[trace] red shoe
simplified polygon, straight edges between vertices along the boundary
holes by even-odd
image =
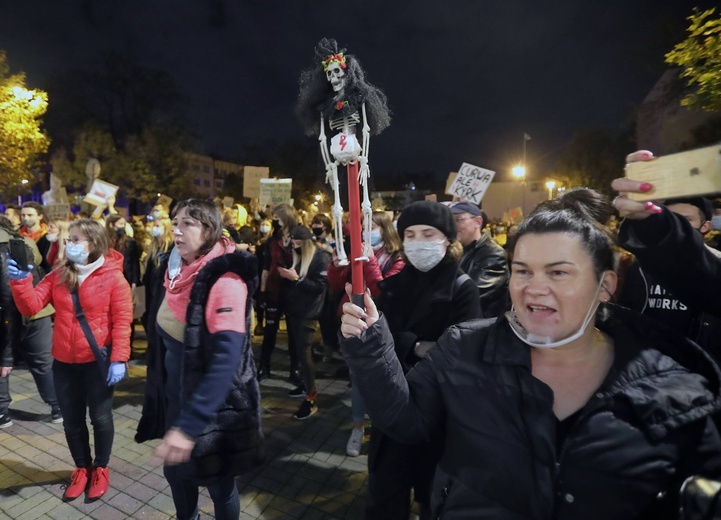
[[[94,467],[92,473],[90,485],[87,497],[88,500],[95,500],[103,496],[107,491],[109,484],[109,470],[105,467]]]
[[[90,475],[90,468],[78,468],[73,471],[70,484],[66,488],[63,498],[64,501],[69,501],[77,498],[85,491]]]

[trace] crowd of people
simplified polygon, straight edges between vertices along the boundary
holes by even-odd
[[[572,189],[540,205],[518,225],[504,228],[502,244],[493,239],[499,228],[471,201],[417,201],[398,212],[374,211],[365,249],[363,306],[351,302],[351,268],[337,256],[332,220],[320,213],[305,221],[289,203],[258,211],[197,199],[182,200],[170,208],[159,203],[143,218],[120,215],[112,204],[106,216],[48,220],[40,203],[8,204],[0,221],[0,299],[4,327],[0,347],[0,428],[10,427],[11,373],[17,358],[25,360],[53,422],[62,423],[75,468],[63,499],[100,499],[108,489],[114,431],[112,405],[114,388],[127,374],[137,320],[147,336],[145,397],[135,441],[161,439],[153,454],[162,460],[179,519],[197,518],[199,486],[208,487],[218,519],[239,518],[240,504],[235,477],[263,462],[261,402],[265,380],[281,377],[288,380],[288,397],[302,400],[293,418],[304,421],[319,413],[315,363],[345,360],[349,369],[351,404],[346,452],[351,458],[362,453],[366,426],[371,424],[365,518],[408,520],[414,500],[421,518],[524,518],[675,519],[683,481],[695,475],[721,479],[721,357],[717,334],[721,313],[718,291],[710,290],[721,271],[721,255],[707,235],[721,225],[713,202],[700,196],[672,199],[657,204],[635,202],[626,193],[648,191],[650,186],[619,178],[612,185],[621,194],[612,202],[592,189]],[[287,333],[289,373],[279,376],[275,348],[282,319]],[[22,241],[28,266],[7,254],[12,240]],[[91,453],[86,414],[90,413],[95,454]],[[627,160],[650,160],[649,152],[637,152]],[[251,338],[261,343],[254,358]],[[143,313],[134,312],[144,294]]]

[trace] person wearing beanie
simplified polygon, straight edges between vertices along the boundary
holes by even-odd
[[[292,264],[290,268],[279,267],[278,272],[283,281],[283,289],[281,295],[286,315],[289,349],[295,353],[299,363],[302,383],[288,392],[289,397],[305,399],[293,417],[302,421],[317,413],[317,393],[311,343],[314,330],[313,321],[320,317],[323,307],[327,285],[327,271],[331,256],[315,246],[312,233],[306,226],[298,225],[291,229],[290,234],[292,253]]]
[[[460,269],[459,264],[462,248],[456,239],[457,229],[453,214],[447,206],[434,201],[419,201],[408,205],[398,218],[397,229],[403,244],[402,252],[406,265],[398,274],[379,282],[378,309],[385,315],[394,340],[396,353],[406,371],[422,359],[448,326],[481,317],[480,298],[475,282]],[[421,510],[421,518],[430,517],[430,489],[435,467],[440,457],[441,444],[439,440],[419,445],[407,445],[396,442],[373,427],[368,455],[369,477],[366,511],[366,518],[408,518],[410,513],[410,490],[414,490],[414,498]]]

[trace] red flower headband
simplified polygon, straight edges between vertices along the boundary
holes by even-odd
[[[323,66],[324,72],[327,72],[328,67],[331,63],[336,62],[340,65],[341,68],[345,69],[347,68],[346,59],[343,52],[341,52],[334,55],[331,55],[327,58],[321,62]]]

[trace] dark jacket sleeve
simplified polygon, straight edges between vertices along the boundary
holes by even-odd
[[[7,264],[7,258],[5,252],[0,252],[0,367],[13,367],[12,341],[15,336],[14,327],[18,325],[18,319],[19,315],[13,304],[12,294],[9,282]]]
[[[716,257],[704,244],[701,234],[692,228],[689,222],[664,207],[662,213],[642,220],[626,219],[620,230],[619,237],[620,244],[636,256],[642,269],[650,274],[655,278],[676,297],[692,307],[721,316],[721,259]]]
[[[140,269],[140,251],[136,242],[132,239],[127,241],[124,253],[125,256],[124,261],[124,270],[125,277],[129,284],[134,284],[137,286],[141,284]]]
[[[340,338],[341,349],[353,375],[353,381],[358,387],[365,400],[373,424],[386,434],[403,443],[418,443],[430,440],[442,425],[443,405],[439,382],[434,371],[435,358],[442,358],[443,352],[437,352],[435,356],[430,355],[407,375],[408,379],[404,375],[402,366],[396,355],[392,336],[386,322],[385,318],[382,314],[380,319],[369,329],[359,337],[349,338]]]
[[[482,310],[478,290],[473,280],[466,280],[458,289],[454,294],[452,302],[452,310],[450,318],[450,324],[456,324],[482,317]]]

